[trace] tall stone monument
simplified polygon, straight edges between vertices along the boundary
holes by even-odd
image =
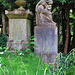
[[[29,15],[29,14],[33,14],[28,10],[25,10],[22,6],[27,2],[23,0],[18,0],[14,2],[17,3],[15,4],[21,7],[17,9],[16,9],[13,11],[8,11],[6,10],[5,12],[7,16],[9,19],[9,39],[7,43],[7,48],[8,46],[9,50],[13,50],[15,47],[19,50],[22,50],[26,48],[25,45],[25,44],[29,42],[29,40],[28,40],[30,36],[30,26],[29,22],[31,22],[27,19]]]
[[[34,49],[36,50],[34,50],[36,55],[40,56],[43,61],[45,61],[45,63],[49,63],[53,64],[54,63],[54,59],[56,58],[58,51],[58,37],[56,23],[53,21],[52,16],[51,7],[53,3],[53,1],[51,0],[40,0],[38,4],[36,6],[36,24],[34,32],[35,33],[35,37],[36,41],[35,39],[35,45],[38,47]]]

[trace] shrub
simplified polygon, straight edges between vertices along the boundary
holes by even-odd
[[[1,48],[6,47],[7,38],[6,37],[4,34],[0,34],[0,47],[3,47]]]

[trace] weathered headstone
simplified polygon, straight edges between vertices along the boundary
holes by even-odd
[[[38,26],[35,26],[35,31],[34,29],[35,37],[36,41],[35,39],[35,45],[38,47],[34,49],[36,50],[34,50],[36,55],[40,56],[41,57],[44,62],[45,60],[45,63],[54,63],[54,58],[55,60],[58,50],[58,37],[56,24],[52,19],[52,15],[51,8],[52,2],[53,4],[52,0],[43,0],[39,1],[39,2],[36,6],[36,25]]]
[[[15,11],[10,11],[10,12],[6,10],[5,12],[7,16],[9,19],[9,41],[7,43],[7,48],[8,46],[9,50],[13,50],[15,47],[19,50],[21,50],[25,49],[25,44],[29,42],[29,40],[28,40],[30,36],[30,23],[29,25],[30,21],[27,19],[29,15],[30,14],[32,13],[28,10],[26,10],[21,6],[19,5],[24,5],[25,3],[25,1],[23,0],[24,1],[18,0],[15,2],[15,3],[20,6],[20,8],[13,10]]]

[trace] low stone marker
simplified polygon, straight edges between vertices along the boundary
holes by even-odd
[[[13,50],[16,47],[18,50],[22,50],[26,48],[25,45],[27,43],[29,42],[29,38],[30,38],[30,21],[27,19],[30,13],[31,14],[31,12],[29,10],[26,10],[22,7],[22,5],[24,5],[25,4],[25,1],[24,0],[22,1],[21,0],[18,0],[15,3],[20,6],[20,8],[14,10],[14,11],[11,11],[10,12],[6,10],[5,12],[8,18],[9,18],[9,41],[7,42],[7,47],[10,48],[8,50]],[[19,3],[19,4],[18,4]],[[21,6],[20,5],[21,5]]]
[[[54,63],[54,59],[56,58],[58,51],[58,37],[56,24],[52,19],[51,4],[52,6],[53,1],[51,0],[40,0],[38,4],[36,6],[36,25],[38,26],[35,26],[34,35],[35,33],[35,37],[36,41],[35,39],[35,44],[37,47],[37,49],[36,47],[34,51],[36,55],[40,56],[43,61],[45,61],[45,63],[49,63],[53,64]]]

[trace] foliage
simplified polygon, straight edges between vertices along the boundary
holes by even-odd
[[[75,61],[75,49],[73,49],[68,55],[64,55],[64,54],[61,56],[60,63],[58,63],[59,61],[60,53],[57,57],[57,61],[56,59],[57,63],[56,61],[55,66],[51,66],[50,64],[44,64],[44,61],[43,63],[39,57],[35,57],[28,54],[22,55],[18,55],[11,53],[12,54],[3,53],[5,54],[0,54],[0,74],[3,75],[74,75],[75,73],[75,65],[74,67]]]
[[[61,57],[58,69],[57,73],[58,71],[57,75],[64,75],[62,74],[67,75],[74,75],[75,71],[74,72],[75,68],[75,65],[74,67],[75,61],[75,49],[72,49],[67,55],[63,54]],[[58,62],[58,61],[57,60],[57,62]],[[60,72],[59,73],[59,71],[60,71]]]
[[[6,47],[7,38],[6,37],[4,34],[0,34],[0,47],[3,47],[1,48]]]
[[[32,50],[38,46],[36,46],[34,44],[34,40],[37,40],[33,37],[35,36],[31,36],[31,38],[29,40],[30,42],[24,45],[28,46],[27,47],[26,52],[27,50],[31,50],[34,51]]]
[[[70,18],[75,19],[75,17],[72,12],[72,10],[70,10],[70,17],[69,15]]]
[[[54,2],[58,1],[62,3],[73,3],[75,1],[73,0],[54,0]]]
[[[11,75],[38,75],[36,74],[41,75],[42,74],[43,75],[44,73],[44,66],[43,68],[44,64],[41,65],[41,61],[40,58],[36,57],[37,58],[33,58],[28,55],[26,56],[21,56],[23,55],[19,56],[15,55],[14,57],[12,54],[10,56],[9,54],[6,58],[6,55],[4,59],[4,57],[2,58],[1,56],[0,61],[0,66],[1,64],[0,69],[0,74],[3,75],[4,74],[9,75],[13,74]],[[4,71],[4,69],[5,69],[5,70]],[[47,75],[47,74],[46,73],[46,75]]]
[[[0,8],[6,8],[8,6],[8,2],[5,1],[7,0],[0,0]]]
[[[66,59],[67,64],[66,62],[67,66],[66,64],[67,67],[66,72],[67,75],[74,75],[75,73],[75,49],[73,49],[69,54]]]
[[[30,54],[28,55],[33,56],[33,53],[31,52],[33,52],[35,48],[36,48],[38,47],[34,45],[34,40],[35,40],[34,36],[30,36],[32,37],[28,40],[31,42],[25,44],[26,49],[21,51],[17,50],[17,48],[14,48],[14,49],[16,52],[16,54],[23,55]]]

